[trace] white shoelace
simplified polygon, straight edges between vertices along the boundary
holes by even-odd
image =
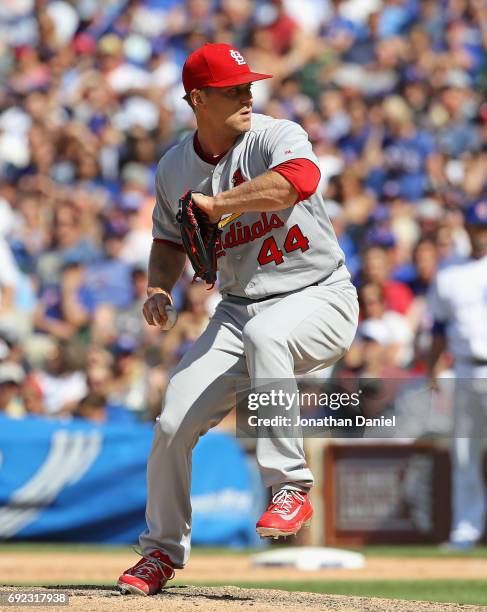
[[[173,579],[175,575],[174,569],[171,565],[152,555],[143,555],[140,551],[135,548],[132,549],[146,561],[131,572],[132,575],[139,578],[144,578],[157,571],[161,572],[167,580]],[[169,577],[163,569],[168,567],[169,571]]]
[[[297,491],[284,489],[282,489],[274,495],[272,499],[272,503],[276,505],[271,512],[277,514],[282,515],[286,515],[290,513],[294,501],[297,500],[304,504],[305,499],[304,495]]]

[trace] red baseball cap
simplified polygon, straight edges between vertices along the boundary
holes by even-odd
[[[185,92],[189,93],[194,89],[201,89],[205,87],[224,87],[244,84],[273,77],[271,75],[251,72],[244,58],[238,50],[227,44],[213,44],[207,43],[189,55],[183,67],[182,78]]]

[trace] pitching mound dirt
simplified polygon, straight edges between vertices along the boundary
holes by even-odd
[[[77,586],[73,587],[57,587],[69,596],[69,611],[98,612],[161,612],[233,612],[256,612],[295,611],[302,610],[306,611],[373,612],[446,612],[458,610],[465,611],[485,611],[485,608],[476,606],[436,603],[327,595],[301,592],[295,593],[275,590],[253,589],[245,589],[234,587],[211,587],[177,586],[167,588],[160,595],[149,597],[123,596],[111,588],[107,587]],[[60,612],[65,608],[61,606],[37,606],[46,612]],[[14,590],[19,593],[25,592],[26,588],[16,587],[0,587],[0,592]],[[32,609],[25,606],[9,606],[3,609],[19,612],[26,609]],[[40,588],[30,588],[29,592],[47,590]],[[49,587],[50,592],[56,587]]]

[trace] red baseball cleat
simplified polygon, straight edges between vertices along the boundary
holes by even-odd
[[[173,579],[175,574],[173,566],[168,556],[157,550],[148,555],[143,557],[132,567],[127,570],[119,577],[117,585],[120,591],[124,594],[153,595],[162,589],[170,579]]]
[[[273,537],[286,536],[295,534],[304,526],[308,526],[313,513],[313,509],[309,500],[308,494],[303,492],[284,489],[280,489],[273,497],[267,509],[256,524],[256,531],[262,537]]]

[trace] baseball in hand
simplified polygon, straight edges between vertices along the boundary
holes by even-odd
[[[167,319],[165,323],[161,328],[163,331],[167,331],[173,328],[178,318],[177,310],[174,307],[170,305],[166,305],[165,307],[165,311],[167,316]]]

